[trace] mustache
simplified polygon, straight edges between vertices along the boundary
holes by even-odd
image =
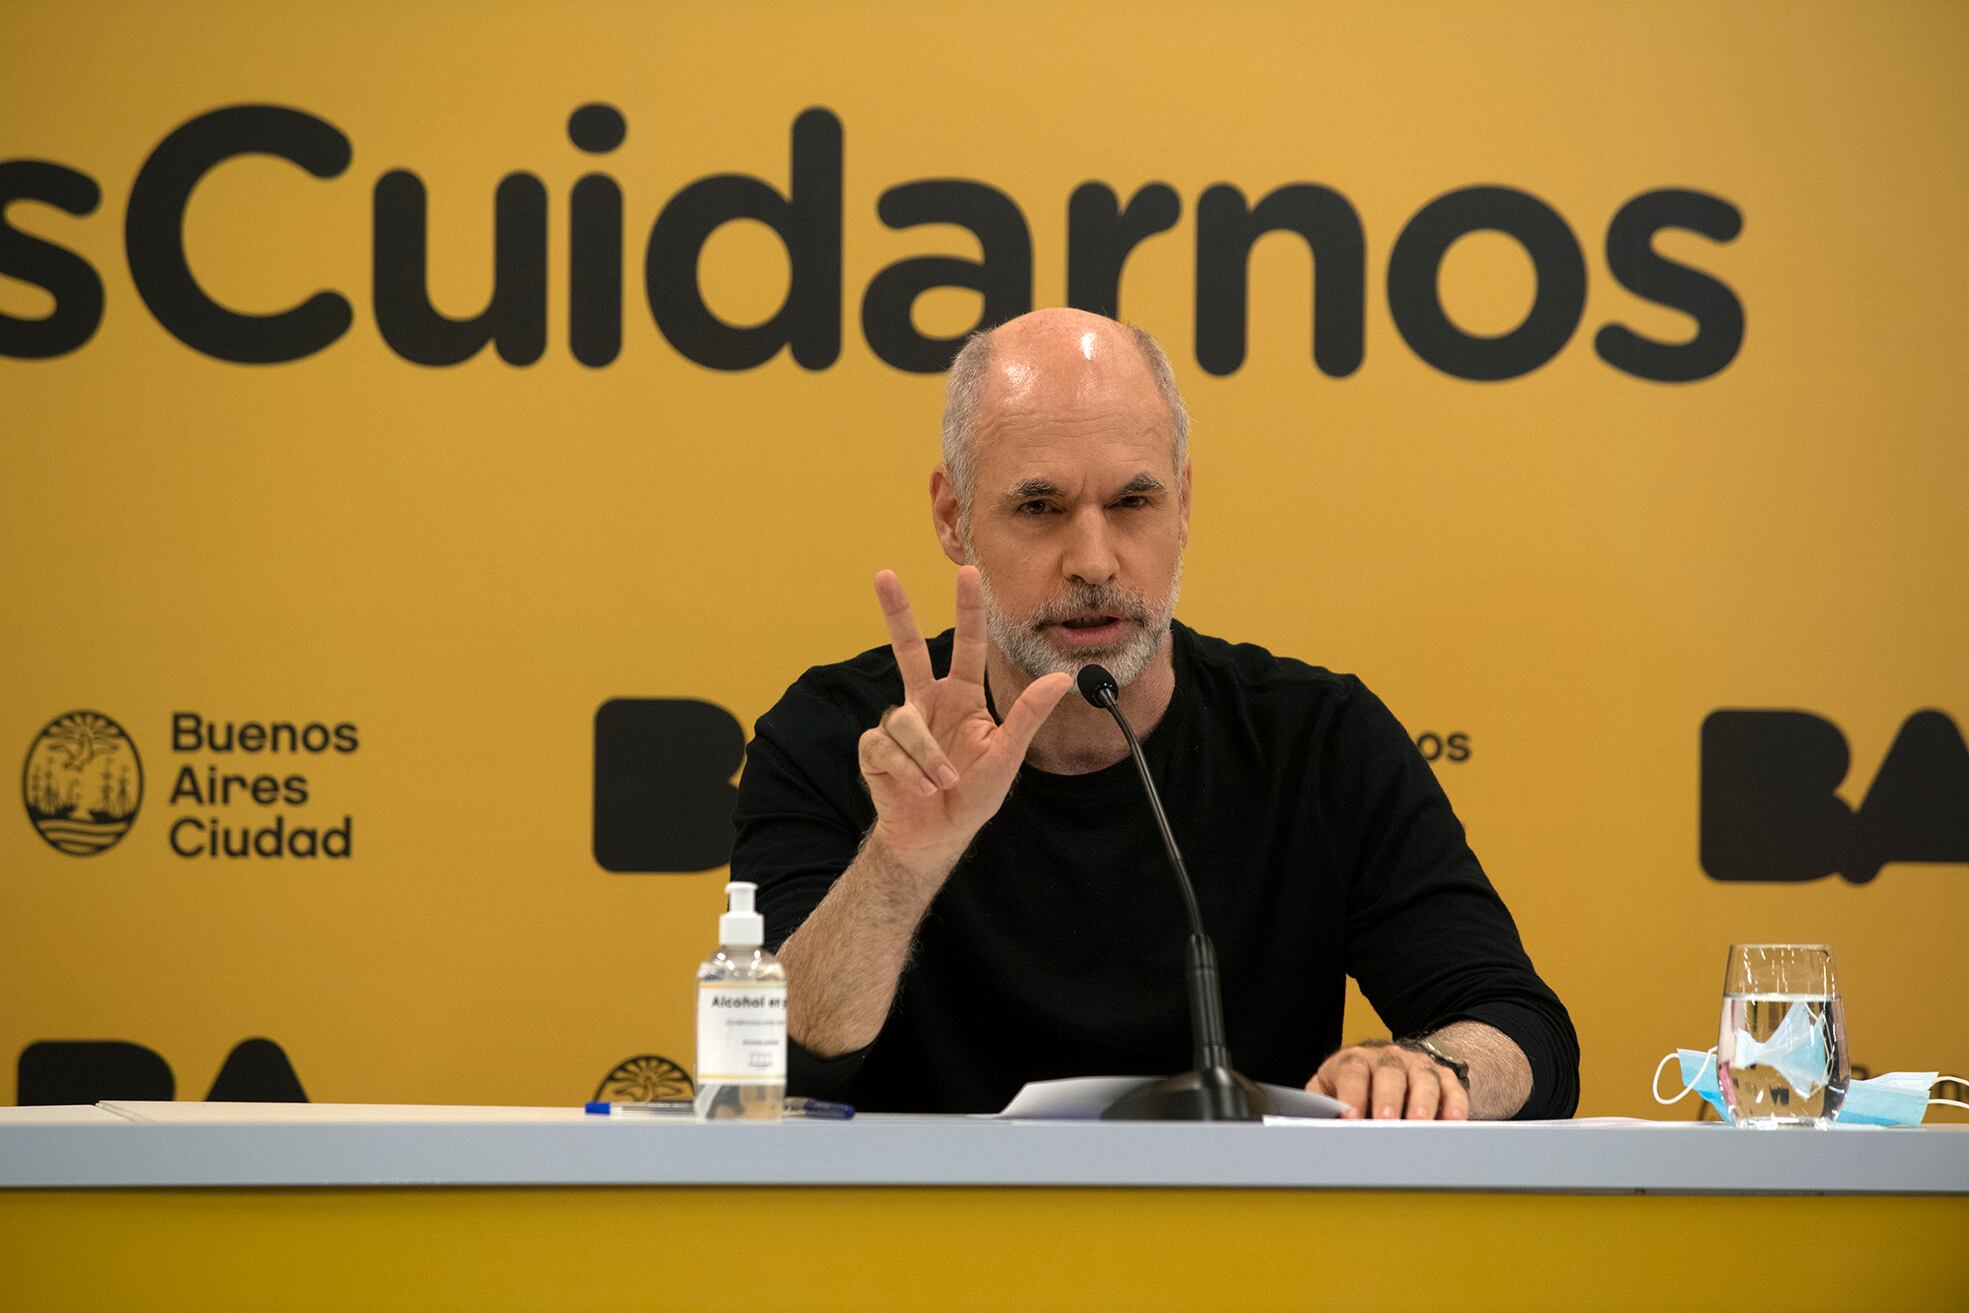
[[[1073,588],[1062,598],[1044,605],[1028,617],[1027,626],[1035,630],[1089,612],[1111,615],[1144,624],[1150,617],[1146,601],[1138,595],[1114,585],[1081,584]]]

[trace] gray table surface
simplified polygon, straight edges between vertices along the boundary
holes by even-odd
[[[583,1115],[579,1110],[306,1105],[131,1104],[61,1109],[0,1107],[0,1188],[705,1185],[1285,1188],[1293,1189],[1609,1193],[1969,1194],[1969,1126],[1886,1129],[1747,1131],[1711,1124],[1605,1120],[1488,1124],[1322,1122],[1267,1126],[994,1121],[956,1117],[859,1116],[850,1122],[798,1121],[762,1125]]]

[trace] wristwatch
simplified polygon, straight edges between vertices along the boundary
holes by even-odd
[[[1467,1093],[1469,1089],[1469,1072],[1468,1063],[1450,1051],[1440,1046],[1427,1036],[1416,1036],[1395,1041],[1397,1046],[1424,1054],[1453,1072]]]

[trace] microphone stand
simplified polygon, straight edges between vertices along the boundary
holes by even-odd
[[[1223,1026],[1220,981],[1214,947],[1204,930],[1194,891],[1135,733],[1118,706],[1116,683],[1103,667],[1092,665],[1082,668],[1078,680],[1080,693],[1091,703],[1108,711],[1123,733],[1143,783],[1172,868],[1178,880],[1191,928],[1185,948],[1186,979],[1194,1045],[1194,1070],[1166,1078],[1124,1095],[1102,1113],[1103,1120],[1258,1121],[1269,1110],[1270,1100],[1262,1089],[1232,1068]]]

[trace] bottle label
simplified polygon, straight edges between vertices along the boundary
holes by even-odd
[[[708,1084],[784,1084],[787,1058],[786,985],[782,982],[744,983],[706,982],[699,985],[697,1026],[698,1046],[697,1084],[701,1087]]]

